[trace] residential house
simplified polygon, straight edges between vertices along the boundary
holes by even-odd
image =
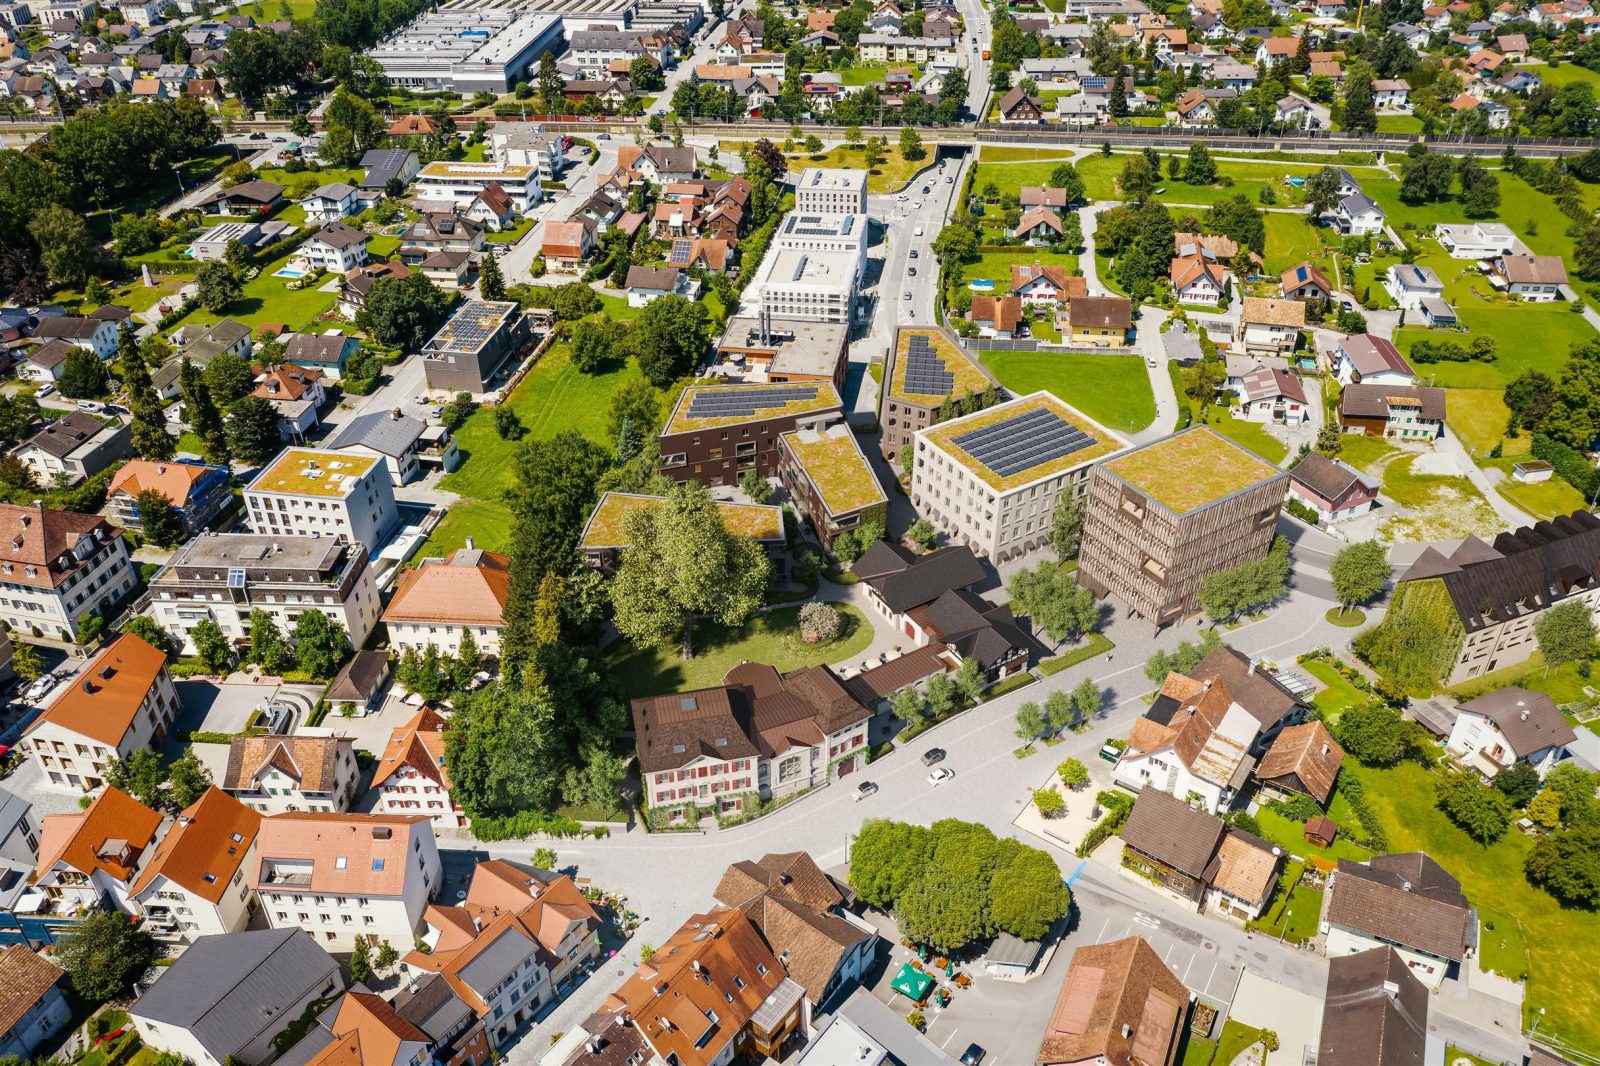
[[[1577,738],[1573,729],[1549,695],[1517,687],[1500,688],[1457,706],[1455,719],[1446,741],[1446,750],[1457,755],[1458,761],[1488,780],[1521,762],[1529,765],[1543,778],[1567,753],[1567,747]]]
[[[358,200],[364,206],[370,206],[386,195],[391,187],[401,191],[415,178],[421,168],[419,152],[402,148],[369,149],[362,157],[359,164],[364,173],[358,189]]]
[[[123,911],[129,910],[129,891],[145,852],[154,846],[163,816],[114,787],[107,787],[80,813],[45,815],[39,838],[38,859],[28,879],[33,891],[44,897],[43,910],[64,916],[81,914],[84,909],[109,904]]]
[[[1282,272],[1280,279],[1280,293],[1285,299],[1304,300],[1327,300],[1332,298],[1333,288],[1323,273],[1315,266],[1307,261]]]
[[[121,466],[113,476],[107,491],[107,502],[116,521],[124,528],[141,529],[144,521],[138,505],[138,496],[147,491],[161,492],[180,519],[186,532],[193,536],[203,531],[231,500],[229,467],[186,462],[159,462],[133,458]]]
[[[585,218],[560,222],[547,222],[541,252],[550,270],[576,271],[595,253],[597,226],[592,219]]]
[[[449,292],[457,292],[469,287],[470,272],[473,265],[471,255],[463,251],[441,251],[431,252],[425,257],[413,263],[414,268],[440,288]]]
[[[1175,107],[1181,128],[1198,128],[1215,124],[1216,118],[1215,110],[1211,102],[1200,89],[1191,89],[1179,97],[1175,102]]]
[[[1308,130],[1328,128],[1332,120],[1328,109],[1294,93],[1290,93],[1276,102],[1273,118],[1275,124],[1295,129]],[[1296,43],[1293,38],[1272,38],[1264,44],[1264,48],[1282,41],[1288,43],[1292,49]]]
[[[368,260],[368,235],[362,231],[341,222],[334,221],[326,224],[301,246],[301,253],[320,269],[343,274],[366,264]]]
[[[1508,60],[1514,63],[1520,63],[1526,61],[1529,50],[1529,44],[1526,36],[1521,33],[1501,35],[1496,37],[1495,45],[1499,52]]]
[[[257,846],[258,862],[255,884],[268,925],[275,929],[302,928],[320,941],[348,949],[357,935],[403,947],[422,930],[424,913],[441,882],[440,859],[430,820],[424,815],[407,816],[295,812],[263,818]]]
[[[1264,353],[1276,355],[1286,355],[1292,353],[1299,343],[1301,330],[1305,327],[1305,304],[1296,300],[1252,297],[1245,297],[1235,338],[1246,353]]]
[[[403,415],[396,409],[389,411],[375,411],[352,419],[331,442],[329,449],[383,457],[392,485],[401,486],[434,471],[451,471],[460,465],[461,457],[454,438],[445,427],[430,427],[421,420]],[[429,433],[429,428],[436,429],[438,433]]]
[[[1132,1066],[1175,1066],[1190,995],[1187,988],[1143,937],[1129,936],[1113,942],[1080,945],[1074,952],[1035,1060],[1039,1066],[1072,1066],[1083,1063],[1117,1063]]]
[[[1067,341],[1072,346],[1106,348],[1126,346],[1133,321],[1132,304],[1125,296],[1093,296],[1072,299],[1067,312]]]
[[[972,296],[969,319],[983,337],[1009,339],[1017,336],[1022,326],[1022,301],[1016,297]]]
[[[700,176],[695,150],[692,146],[677,147],[658,143],[652,143],[641,147],[623,145],[618,151],[618,166],[636,171],[643,180],[659,185],[695,180]]]
[[[366,299],[374,284],[386,278],[403,279],[411,274],[410,269],[398,262],[370,263],[352,270],[347,274],[340,292],[338,307],[341,315],[347,319],[354,320],[364,308]]]
[[[1229,295],[1232,278],[1231,272],[1217,261],[1215,255],[1205,249],[1186,244],[1178,255],[1171,260],[1169,276],[1173,292],[1178,302],[1213,307],[1223,304]]]
[[[276,183],[259,179],[254,179],[220,190],[204,201],[201,206],[212,209],[212,213],[223,215],[244,216],[269,213],[280,204],[286,187]]]
[[[214,785],[178,816],[128,890],[132,910],[144,918],[146,928],[159,938],[189,942],[198,937],[232,933],[246,928],[257,909],[250,877],[261,816]]]
[[[998,105],[998,111],[1002,124],[1011,125],[1038,125],[1044,121],[1046,106],[1041,99],[1025,92],[1021,87],[1011,89],[1002,97]]]
[[[332,1066],[339,1063],[360,1063],[364,1066],[409,1066],[426,1061],[448,1061],[430,1058],[433,1039],[425,1030],[397,1013],[387,1000],[373,993],[351,989],[316,1019],[316,1025],[278,1061],[300,1063],[306,1066]]]
[[[1341,460],[1330,459],[1314,451],[1301,459],[1290,472],[1290,492],[1303,503],[1315,509],[1323,520],[1330,524],[1366,513],[1375,506],[1381,486],[1380,482],[1358,471]]]
[[[1395,437],[1402,440],[1431,441],[1442,436],[1446,412],[1446,390],[1434,387],[1369,384],[1352,384],[1342,390],[1339,406],[1339,422],[1346,432],[1360,431],[1369,436]]]
[[[1385,227],[1385,214],[1375,201],[1359,191],[1340,200],[1331,218],[1332,225],[1340,232],[1347,235],[1380,235]]]
[[[64,991],[66,973],[62,968],[26,945],[11,944],[0,950],[0,971],[6,974],[4,991],[0,995],[0,1056],[13,1057],[21,1061],[31,1060],[36,1050],[51,1040],[66,1027],[73,1013]]]
[[[1330,802],[1344,753],[1321,720],[1315,719],[1285,728],[1274,740],[1255,768],[1255,778],[1264,788],[1287,794],[1297,794],[1309,796],[1325,807]]]
[[[719,814],[738,813],[757,800],[789,794],[852,772],[863,764],[870,714],[827,667],[808,667],[782,675],[771,666],[746,662],[729,671],[720,687],[632,700],[631,705],[647,804],[666,823],[682,821],[690,803]]]
[[[643,307],[663,296],[674,295],[693,300],[698,294],[699,285],[687,272],[675,267],[655,267],[634,265],[629,268],[624,285],[630,307]]]
[[[1380,1066],[1416,1066],[1427,1061],[1429,986],[1417,978],[1403,955],[1391,946],[1380,945],[1358,953],[1331,958],[1324,1000],[1320,1041],[1315,1053],[1318,1061],[1331,1065],[1343,1063],[1368,1063]]]
[[[439,828],[463,828],[467,824],[462,808],[451,801],[449,777],[445,769],[444,733],[446,720],[430,706],[424,705],[414,716],[393,730],[369,787],[379,794],[372,810],[385,814],[426,814]]]
[[[308,224],[322,224],[336,222],[359,213],[358,191],[354,186],[341,182],[321,185],[300,202]]]
[[[492,230],[498,232],[514,225],[516,220],[516,209],[513,199],[497,181],[490,181],[482,187],[464,211],[464,215]]]
[[[1374,104],[1377,110],[1391,112],[1408,112],[1412,109],[1409,98],[1410,88],[1409,83],[1403,79],[1376,79],[1373,86],[1374,96]]]
[[[396,584],[395,593],[383,615],[392,647],[398,652],[421,651],[430,646],[446,656],[459,655],[464,633],[470,632],[480,655],[491,657],[499,656],[503,626],[503,614],[509,591],[509,556],[473,548],[470,539],[467,546],[453,552],[447,560],[427,559],[420,566],[403,571]]]
[[[1310,420],[1312,408],[1298,377],[1286,369],[1257,365],[1240,379],[1236,391],[1237,401],[1233,409],[1234,416],[1243,420],[1266,424],[1300,425]]]
[[[0,503],[0,580],[8,594],[0,600],[0,618],[11,630],[34,631],[63,640],[73,640],[85,615],[102,613],[108,605],[117,604],[136,587],[137,575],[121,531],[101,518],[46,508],[40,504],[25,507]]]
[[[1493,266],[1494,277],[1504,284],[1508,294],[1529,302],[1551,302],[1562,298],[1561,291],[1569,282],[1562,258],[1558,256],[1506,255],[1495,258]]]
[[[124,633],[92,658],[72,683],[59,693],[25,732],[19,745],[22,751],[34,759],[44,779],[53,785],[91,792],[103,787],[107,764],[113,759],[127,759],[134,752],[159,747],[178,712],[178,701],[167,670],[165,654],[132,633]]]
[[[1379,385],[1412,385],[1416,377],[1414,369],[1389,339],[1370,334],[1342,336],[1332,354],[1331,369],[1341,385],[1364,383]]]
[[[1435,227],[1435,238],[1455,259],[1491,260],[1518,254],[1527,254],[1528,250],[1518,239],[1510,228],[1502,223],[1481,221],[1467,224],[1438,223]]]
[[[332,999],[342,987],[338,963],[305,931],[297,929],[270,929],[201,937],[188,947],[171,966],[163,968],[154,984],[128,1009],[134,1027],[147,1047],[171,1052],[201,1066],[224,1066],[225,1062],[263,1062],[275,1056],[274,1040],[296,1023],[315,1004]]]
[[[320,424],[320,410],[327,400],[322,382],[324,371],[284,362],[258,369],[251,395],[267,400],[278,414],[280,435],[287,440],[302,442],[309,431]]]
[[[397,1015],[426,1034],[432,1042],[435,1060],[451,1066],[489,1066],[494,1060],[485,1027],[472,1008],[460,998],[443,977],[437,974],[424,974],[398,990],[390,1002]]]
[[[1046,207],[1034,206],[1026,209],[1019,218],[1019,223],[1012,233],[1013,237],[1020,238],[1030,245],[1039,246],[1051,245],[1065,236],[1065,230],[1060,215]]]
[[[57,338],[30,349],[17,365],[16,375],[20,380],[44,383],[56,383],[60,381],[66,359],[77,346],[67,341]]]
[[[1143,787],[1120,833],[1124,843],[1122,862],[1127,876],[1143,885],[1152,884],[1181,906],[1198,913],[1204,910],[1244,922],[1258,918],[1275,889],[1281,856],[1272,845],[1151,785]]]
[[[1052,308],[1087,295],[1086,279],[1081,276],[1068,274],[1066,267],[1060,264],[1012,264],[1009,295],[1020,300],[1024,306]]]
[[[59,418],[49,421],[10,453],[29,470],[39,484],[49,486],[75,485],[134,455],[130,427],[117,418],[101,419],[84,411],[72,410]]]
[[[849,995],[872,964],[878,936],[874,927],[849,911],[846,895],[805,851],[765,854],[761,859],[736,862],[727,867],[713,895],[720,905],[742,912],[761,935],[771,952],[785,964],[789,977],[804,988],[807,1000],[816,1011]]]
[[[231,319],[224,318],[212,324],[198,327],[199,332],[191,337],[186,328],[174,336],[181,345],[179,355],[202,368],[219,354],[233,354],[247,357],[252,349],[252,332],[250,327]]]
[[[118,349],[119,331],[116,323],[104,318],[55,315],[40,318],[33,332],[34,338],[42,342],[59,339],[71,346],[88,348],[102,359],[111,359]]]
[[[321,735],[303,734],[234,736],[230,742],[227,765],[220,787],[253,810],[271,815],[287,812],[335,813],[347,810],[354,797],[359,776],[352,738],[325,732]]]
[[[1403,311],[1423,311],[1428,300],[1444,305],[1442,297],[1443,283],[1431,268],[1417,264],[1393,264],[1388,269],[1384,284],[1391,297]]]
[[[1423,851],[1375,856],[1365,864],[1342,858],[1327,883],[1323,922],[1327,929],[1326,952],[1330,960],[1387,945],[1396,949],[1412,975],[1435,992],[1447,976],[1459,970],[1478,934],[1476,915],[1463,894],[1459,882]]]
[[[423,212],[403,233],[400,257],[406,266],[415,268],[432,254],[439,251],[464,253],[471,255],[484,252],[486,245],[483,224],[468,216],[447,211]]]

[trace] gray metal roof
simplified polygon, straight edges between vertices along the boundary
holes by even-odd
[[[518,929],[508,926],[493,943],[481,951],[459,971],[459,977],[482,996],[501,983],[538,950],[535,943]]]
[[[240,1050],[287,1011],[331,981],[338,985],[338,968],[332,957],[301,928],[242,932],[198,938],[131,1009],[134,1016],[187,1029],[218,1061]]]
[[[360,416],[352,420],[334,440],[330,446],[335,450],[359,446],[390,456],[400,456],[413,449],[425,426],[424,422],[408,416],[395,417],[392,412],[380,411]]]
[[[31,803],[23,798],[3,788],[0,788],[0,840],[4,840],[14,826],[26,817],[31,808]]]
[[[400,1016],[420,1029],[435,1041],[440,1041],[457,1027],[471,1013],[471,1009],[458,997],[444,978],[436,974],[427,974],[414,985],[397,993],[390,1003]]]

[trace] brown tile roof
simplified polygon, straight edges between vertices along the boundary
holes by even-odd
[[[48,815],[42,820],[38,861],[31,881],[35,882],[59,862],[85,875],[99,869],[124,884],[134,875],[139,854],[152,843],[163,817],[115,787],[107,786],[83,813]]]
[[[1241,323],[1258,323],[1299,328],[1305,326],[1305,304],[1301,301],[1276,298],[1245,297],[1243,301]]]
[[[408,873],[417,867],[410,859],[411,827],[420,823],[430,833],[428,816],[288,812],[263,818],[257,840],[258,868],[254,875],[256,888],[272,887],[264,876],[271,860],[309,861],[313,867],[307,890],[318,893],[372,896],[401,896]],[[346,860],[341,869],[338,859]]]
[[[353,741],[347,737],[325,736],[259,736],[235,736],[231,741],[223,788],[230,790],[253,790],[259,777],[271,769],[276,769],[296,782],[300,792],[325,793],[334,790],[337,778],[337,763],[341,748],[353,750]]]
[[[1073,300],[1070,305],[1068,316],[1070,328],[1106,328],[1127,330],[1132,324],[1132,302],[1125,297],[1113,296],[1086,297]]]
[[[31,1008],[41,1000],[64,976],[65,971],[25,945],[12,943],[0,951],[0,1034],[10,1034]]]
[[[1213,886],[1241,900],[1256,902],[1264,900],[1274,883],[1280,859],[1263,841],[1231,829],[1225,833],[1217,851],[1214,870],[1208,871]]]
[[[1198,877],[1203,876],[1215,852],[1224,827],[1221,820],[1192,808],[1186,803],[1151,786],[1146,786],[1141,792],[1120,834],[1125,842],[1136,850],[1183,873]]]
[[[1305,262],[1282,272],[1280,278],[1281,288],[1286,291],[1300,288],[1308,284],[1314,284],[1326,292],[1333,292],[1333,287],[1323,273],[1315,265]]]
[[[6,574],[4,580],[37,588],[52,588],[60,584],[80,564],[72,552],[80,537],[87,536],[103,542],[121,534],[120,530],[106,522],[103,518],[43,507],[0,504],[0,563],[13,563],[15,572]],[[27,573],[29,566],[36,569],[34,574]]]
[[[1509,687],[1496,690],[1459,705],[1459,711],[1482,715],[1496,724],[1501,734],[1519,758],[1524,758],[1547,747],[1571,744],[1576,738],[1576,733],[1549,695],[1517,687]]]
[[[1394,371],[1414,377],[1416,373],[1409,363],[1389,339],[1367,334],[1348,336],[1339,342],[1339,346],[1359,376],[1363,376],[1390,371]]]
[[[633,700],[631,704],[641,768],[646,774],[681,767],[703,756],[720,761],[756,757],[762,754],[754,738],[750,695],[742,688],[718,687]]]
[[[1043,207],[1030,207],[1024,211],[1019,220],[1019,224],[1013,232],[1013,236],[1022,236],[1027,234],[1037,227],[1042,225],[1058,233],[1064,233],[1064,228],[1060,218],[1055,212]]]
[[[1036,1057],[1038,1065],[1098,1061],[1121,1066],[1169,1066],[1174,1061],[1188,993],[1183,984],[1142,937],[1132,936],[1113,942],[1080,946],[1074,953]]]
[[[976,296],[972,298],[969,318],[974,323],[990,322],[997,332],[1014,332],[1020,323],[1022,315],[1022,306],[1020,298],[1011,296],[998,297],[988,296]]]
[[[1220,645],[1207,655],[1192,673],[1195,677],[1215,676],[1224,683],[1235,701],[1258,720],[1265,730],[1273,727],[1295,708],[1306,705],[1286,689],[1268,671],[1254,668],[1251,659],[1227,645]]]
[[[409,721],[393,730],[370,786],[377,789],[404,766],[408,766],[447,789],[451,786],[444,768],[444,731],[446,723],[443,717],[430,706],[423,706]]]
[[[1066,188],[1042,186],[1022,186],[1019,192],[1019,205],[1025,208],[1038,206],[1055,208],[1067,206]]]
[[[165,673],[166,654],[129,632],[119,637],[93,658],[68,689],[56,698],[29,730],[30,735],[47,722],[116,749],[130,730],[146,696]]]
[[[504,216],[512,210],[513,204],[510,196],[497,181],[489,181],[477,194],[476,199],[497,216]]]
[[[1325,806],[1329,800],[1345,753],[1319,719],[1286,728],[1278,735],[1256,769],[1256,777],[1261,781],[1275,780],[1287,787],[1306,792]],[[1291,775],[1296,780],[1286,781]]]
[[[753,724],[765,755],[772,757],[798,744],[803,746],[823,742],[827,736],[870,717],[871,713],[854,698],[829,668],[822,666],[801,668],[782,675],[771,665],[746,662],[734,668],[723,678],[726,685],[742,688],[749,693],[753,712]]]
[[[1297,376],[1282,368],[1258,365],[1241,379],[1241,389],[1244,399],[1250,401],[1283,398],[1305,404],[1307,400],[1302,386]]]
[[[1562,258],[1557,256],[1508,255],[1501,260],[1506,280],[1512,284],[1524,283],[1565,285],[1569,281]]]
[[[261,371],[251,395],[271,400],[299,400],[325,376],[321,370],[304,368],[291,363],[282,363]]]
[[[242,864],[259,831],[261,815],[213,785],[193,804],[181,813],[131,887],[130,894],[142,893],[160,874],[185,889],[215,903],[219,902]]]
[[[1010,269],[1010,293],[1015,294],[1031,282],[1042,277],[1048,280],[1057,290],[1059,294],[1070,300],[1087,295],[1086,279],[1081,276],[1068,274],[1066,266],[1056,264],[1013,264]]]
[[[1426,986],[1414,976],[1403,958],[1392,947],[1384,946],[1330,960],[1317,1062],[1330,1066],[1422,1066],[1425,1056],[1430,995]]]
[[[434,622],[461,626],[501,626],[509,588],[509,556],[477,549],[458,549],[444,562],[429,562],[401,574],[393,597],[383,616],[384,621]]]
[[[1366,865],[1341,858],[1329,892],[1326,920],[1392,943],[1454,961],[1464,959],[1472,913],[1457,881],[1423,852],[1376,856]]]
[[[387,1001],[374,993],[351,990],[339,1001],[338,1009],[330,1028],[338,1039],[306,1062],[306,1066],[330,1066],[349,1062],[354,1066],[393,1064],[405,1043],[417,1042],[427,1045],[433,1043],[428,1035],[412,1023],[401,1017]]]
[[[1446,416],[1446,390],[1442,388],[1411,385],[1359,384],[1348,385],[1341,391],[1340,408],[1341,417],[1375,418],[1386,419],[1395,400],[1404,406],[1416,405],[1422,418],[1443,421]]]
[[[208,467],[194,464],[131,459],[119,468],[111,480],[108,493],[112,496],[122,493],[135,497],[142,492],[153,489],[165,495],[174,507],[183,508],[188,502],[189,494],[195,484],[212,470]]]
[[[411,136],[426,136],[435,133],[438,128],[437,123],[430,117],[423,115],[409,115],[400,117],[394,121],[388,129],[387,134],[392,137]]]
[[[1231,274],[1227,269],[1202,253],[1198,253],[1188,256],[1180,256],[1172,259],[1169,270],[1169,278],[1174,291],[1180,293],[1185,288],[1203,276],[1209,277],[1214,285],[1220,289],[1226,284]]]

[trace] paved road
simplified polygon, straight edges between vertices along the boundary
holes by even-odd
[[[247,161],[256,169],[272,164],[276,154],[287,146],[287,137],[282,144],[269,139],[265,141],[249,141],[244,133],[223,138],[222,143],[234,148],[240,159]],[[160,217],[169,217],[181,211],[198,205],[221,188],[220,179],[199,188],[187,190],[177,199],[159,209]]]

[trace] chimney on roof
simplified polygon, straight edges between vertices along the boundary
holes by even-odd
[[[164,474],[167,468],[165,464],[158,464],[158,474]]]
[[[392,419],[397,421],[401,419],[403,416],[402,410],[397,407],[391,410],[391,415]]]
[[[1202,690],[1207,692],[1212,685],[1214,678],[1208,677],[1202,681]]]
[[[24,514],[20,516],[20,524],[25,528],[31,523],[31,516]],[[33,507],[42,507],[42,501],[36,499],[33,503]]]
[[[1397,999],[1399,995],[1400,989],[1398,982],[1386,980],[1383,983],[1383,992],[1392,999]]]
[[[391,827],[384,825],[380,825],[371,827],[371,835],[374,840],[389,840],[392,836],[392,831]]]
[[[81,681],[82,690],[86,693],[93,693],[94,689],[91,680],[86,678]]]
[[[469,550],[474,550],[474,541],[472,536],[468,535],[465,540],[465,547]]]
[[[1133,1031],[1131,1024],[1124,1023],[1121,1027],[1121,1036],[1125,1039],[1131,1038]]]
[[[1322,744],[1321,754],[1325,756],[1329,754],[1330,750],[1330,747],[1325,741],[1323,745]]]

